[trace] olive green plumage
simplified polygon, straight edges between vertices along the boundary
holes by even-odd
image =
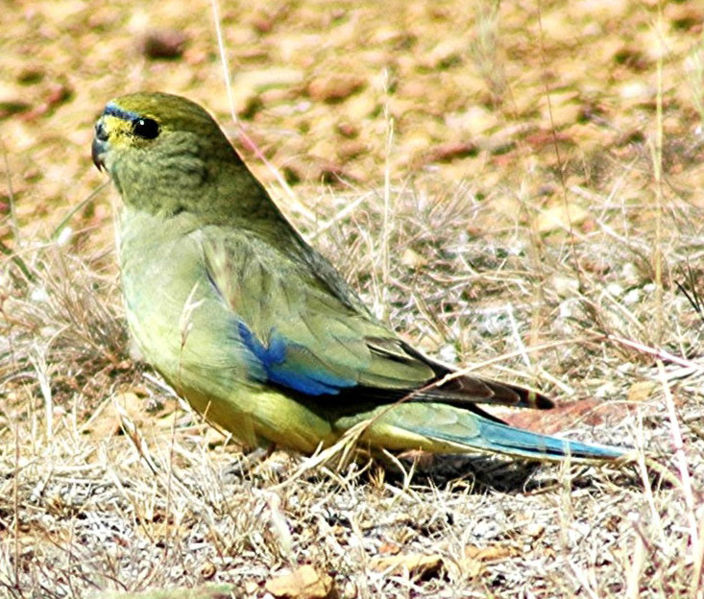
[[[568,453],[577,458],[614,458],[622,453],[620,449],[582,444],[539,435],[510,427],[478,408],[477,403],[495,403],[526,407],[550,408],[552,402],[540,394],[510,385],[462,375],[441,385],[437,384],[452,370],[421,355],[374,318],[329,262],[308,246],[278,210],[260,183],[254,178],[212,118],[201,107],[181,97],[157,93],[135,93],[111,101],[96,124],[92,153],[96,165],[108,171],[124,202],[120,220],[120,260],[126,309],[130,328],[146,358],[193,407],[249,445],[270,441],[307,452],[332,443],[358,422],[370,421],[361,438],[370,445],[391,449],[422,449],[439,452],[493,451],[526,457],[556,459]]]

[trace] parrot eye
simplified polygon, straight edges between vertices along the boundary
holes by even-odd
[[[155,139],[159,134],[159,125],[155,120],[148,118],[141,118],[133,120],[132,129],[133,134],[144,139]]]

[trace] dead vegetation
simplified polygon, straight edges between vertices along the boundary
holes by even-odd
[[[539,387],[562,401],[553,414],[503,413],[520,426],[635,447],[634,462],[622,468],[536,465],[489,458],[360,457],[340,470],[281,452],[249,458],[202,422],[129,353],[112,252],[111,190],[85,202],[102,182],[87,158],[93,119],[108,97],[141,87],[183,93],[205,104],[227,125],[229,106],[209,3],[186,12],[180,2],[145,9],[124,1],[92,8],[68,0],[34,8],[32,2],[13,2],[4,18],[12,32],[1,58],[7,79],[0,88],[4,188],[0,201],[0,596],[60,598],[192,586],[197,597],[557,597],[702,597],[704,453],[703,271],[702,10],[695,2],[665,3],[591,2],[569,10],[564,2],[546,2],[524,9],[496,3],[355,3],[291,2],[249,10],[223,1],[219,14],[235,111],[247,136],[235,142],[308,238],[336,262],[379,314],[427,352],[490,375]]]

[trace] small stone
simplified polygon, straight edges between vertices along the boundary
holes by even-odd
[[[141,50],[144,55],[151,59],[172,59],[181,58],[184,48],[188,38],[181,32],[173,29],[165,29],[163,30],[153,30],[146,33],[141,42]]]
[[[329,103],[341,101],[363,88],[366,83],[364,79],[352,74],[337,73],[333,74],[317,77],[310,82],[308,86],[308,94],[313,100],[326,102]]]
[[[275,597],[282,599],[332,599],[337,597],[333,579],[326,573],[319,573],[312,565],[304,565],[290,573],[278,576],[266,582],[265,589]]]

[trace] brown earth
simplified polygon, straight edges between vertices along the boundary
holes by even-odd
[[[228,583],[233,587],[203,589],[200,596],[266,596],[284,587],[302,598],[301,571],[311,585],[342,597],[699,597],[704,549],[701,314],[694,308],[702,288],[704,181],[704,5],[700,2],[585,0],[578,2],[261,2],[255,7],[221,1],[218,20],[225,46],[221,56],[210,2],[5,2],[0,9],[0,135],[4,181],[0,192],[0,597],[87,597],[97,593]],[[493,376],[539,387],[562,402],[553,414],[506,414],[520,426],[637,447],[636,464],[622,469],[523,465],[493,458],[360,461],[335,473],[330,464],[301,472],[304,458],[279,452],[243,465],[241,451],[185,409],[151,373],[129,355],[117,284],[111,203],[117,196],[89,161],[93,122],[108,99],[140,88],[184,94],[208,107],[288,215],[317,247],[334,259],[379,314],[427,352]]]

